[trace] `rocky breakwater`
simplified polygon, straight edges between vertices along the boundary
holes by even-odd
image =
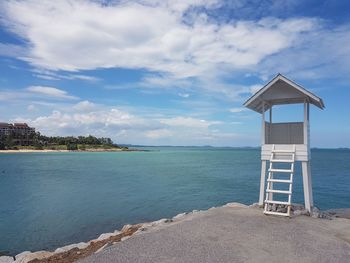
[[[179,214],[170,219],[161,219],[157,221],[131,225],[125,225],[121,230],[117,230],[113,232],[101,234],[98,238],[85,243],[86,242],[82,242],[58,248],[54,251],[39,251],[35,252],[25,251],[13,257],[11,256],[0,256],[0,263],[49,263],[53,262],[62,263],[70,263],[102,251],[108,247],[123,241],[135,235],[141,234],[142,232],[156,230],[165,227],[169,225],[178,223],[185,220],[190,220],[191,216],[198,213],[205,213],[208,211],[194,210],[193,211]],[[322,212],[318,209],[314,208],[311,214],[301,205],[297,204],[293,204],[292,209],[292,217],[303,216],[311,216],[315,218],[332,219],[338,217],[344,217],[333,211],[331,212]],[[228,203],[222,207],[235,208],[239,208],[261,209],[258,204],[255,204],[248,206],[238,203]],[[207,210],[210,211],[217,208],[213,207]],[[276,211],[279,209],[277,206]]]
[[[70,263],[99,252],[110,246],[123,241],[146,230],[163,226],[168,223],[181,219],[189,213],[183,213],[176,216],[172,219],[161,219],[153,222],[131,225],[125,225],[119,232],[119,230],[109,233],[103,233],[96,239],[86,242],[81,242],[76,244],[72,244],[58,248],[54,251],[36,251],[38,252],[25,251],[15,256],[0,256],[0,263],[53,263],[51,262],[60,263]]]
[[[102,250],[103,248],[121,241],[137,232],[142,226],[142,224],[138,224],[134,225],[126,225],[119,231],[115,231],[111,233],[107,233],[101,234],[98,238],[85,243],[86,242],[81,242],[76,244],[72,244],[62,247],[58,248],[54,251],[39,251],[35,252],[25,251],[13,257],[9,256],[4,256],[0,257],[0,263],[44,263],[55,262],[68,263],[73,262],[77,260],[98,252]]]

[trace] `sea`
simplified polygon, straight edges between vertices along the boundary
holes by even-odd
[[[157,220],[163,218],[170,218],[180,213],[195,210],[202,210],[232,202],[240,202],[248,205],[258,201],[260,173],[260,149],[256,148],[175,147],[138,147],[145,151],[123,152],[16,153],[12,154],[0,154],[0,253],[13,255],[23,251],[51,250],[68,244],[91,240],[98,237],[101,233],[110,232],[120,228],[124,225]],[[350,149],[313,149],[311,165],[313,184],[314,202],[321,210],[350,207]],[[303,203],[301,168],[297,163],[293,187],[293,203]]]

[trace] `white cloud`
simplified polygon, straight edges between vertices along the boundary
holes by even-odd
[[[196,77],[226,69],[240,69],[254,66],[268,56],[291,46],[302,33],[313,29],[317,21],[307,18],[283,19],[263,19],[259,21],[234,21],[224,24],[211,23],[204,13],[194,13],[191,24],[184,24],[183,19],[183,13],[191,6],[205,6],[209,8],[216,5],[218,1],[145,1],[116,3],[108,5],[102,5],[94,1],[46,1],[31,0],[27,1],[9,1],[2,4],[4,23],[11,30],[29,42],[27,56],[22,58],[37,67],[53,70],[65,70],[72,71],[102,68],[120,67],[125,68],[145,68],[152,71],[166,72],[177,78]]]
[[[240,107],[238,108],[231,108],[229,111],[232,113],[238,113],[248,110],[246,108]]]
[[[10,44],[0,43],[0,56],[16,57],[20,57],[24,56],[25,53],[26,55],[26,49],[23,47],[18,45]]]
[[[182,127],[197,128],[207,128],[212,125],[220,124],[222,122],[216,121],[207,121],[202,119],[198,119],[190,117],[174,117],[176,118],[161,119],[160,122],[167,125],[172,126]]]
[[[174,135],[173,132],[168,129],[157,129],[148,131],[145,133],[146,137],[148,137],[152,139],[157,139],[166,137],[170,137]]]
[[[38,94],[61,99],[78,99],[77,97],[69,95],[68,94],[66,91],[56,88],[52,87],[40,86],[30,86],[25,90],[31,93]]]
[[[27,110],[30,111],[35,111],[37,108],[36,109],[35,105],[31,104],[29,106],[28,104]]]
[[[179,96],[183,98],[189,98],[190,96],[190,94],[186,93],[178,93]]]
[[[319,26],[318,30],[313,31],[306,35],[305,37],[298,39],[298,43],[289,49],[284,50],[275,55],[264,60],[256,69],[260,74],[270,76],[272,72],[279,72],[286,74],[292,78],[305,79],[346,78],[350,75],[350,45],[348,44],[350,41],[350,24],[346,24],[335,27],[329,27],[322,28],[323,22]]]
[[[18,121],[27,122],[43,134],[51,136],[56,135],[86,135],[91,134],[97,136],[110,137],[117,143],[147,144],[150,145],[236,145],[242,143],[240,139],[246,136],[235,133],[222,132],[220,127],[226,123],[215,120],[208,120],[185,116],[170,117],[166,116],[159,118],[159,116],[143,116],[139,114],[133,114],[128,111],[120,109],[116,107],[109,107],[101,105],[94,105],[94,109],[82,111],[76,107],[65,107],[61,110],[54,110],[52,113],[32,118],[16,118],[12,121]],[[82,105],[89,103],[83,103]]]
[[[96,107],[97,106],[93,103],[89,101],[82,101],[73,106],[74,109],[78,111],[90,111],[95,109]]]

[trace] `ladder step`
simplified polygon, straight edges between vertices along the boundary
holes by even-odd
[[[291,169],[281,169],[272,168],[268,169],[269,172],[282,173],[291,173],[295,172]]]
[[[270,182],[283,183],[287,183],[291,184],[292,182],[292,180],[278,179],[268,179],[266,180]]]
[[[286,153],[293,154],[296,152],[293,150],[281,150],[273,149],[272,152],[275,153]]]
[[[264,214],[278,215],[285,216],[289,216],[289,214],[287,213],[276,212],[270,211],[264,211]]]
[[[270,189],[266,189],[266,192],[269,193],[275,193],[286,194],[290,195],[292,193],[288,190],[278,190]]]
[[[274,204],[289,205],[291,205],[291,203],[287,202],[279,201],[269,200],[265,200],[265,203]]]
[[[270,160],[271,162],[276,163],[293,163],[294,161],[295,160],[280,159],[274,159]]]

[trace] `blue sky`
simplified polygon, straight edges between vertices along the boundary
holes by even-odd
[[[260,144],[260,115],[242,108],[243,102],[277,73],[281,73],[315,93],[325,101],[326,109],[322,111],[313,107],[311,113],[311,144],[316,147],[350,147],[350,88],[350,1],[254,1],[189,0],[181,1],[154,0],[122,1],[67,1],[46,1],[42,0],[4,1],[0,2],[0,121],[11,122],[27,122],[45,135],[92,135],[110,137],[117,143],[156,145],[256,146]],[[301,106],[287,108],[277,108],[276,121],[300,120],[302,116]]]

